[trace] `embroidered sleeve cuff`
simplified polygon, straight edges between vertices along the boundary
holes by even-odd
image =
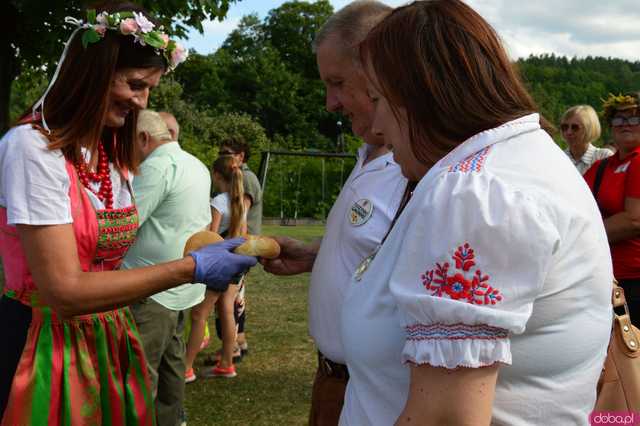
[[[477,368],[491,365],[497,362],[511,365],[510,339],[509,341],[508,330],[487,325],[447,324],[438,323],[429,325],[415,324],[405,327],[407,337],[402,356],[402,361],[418,364],[428,364],[435,367],[444,367],[450,369],[460,367]]]

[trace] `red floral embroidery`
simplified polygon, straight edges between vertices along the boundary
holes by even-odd
[[[466,243],[458,247],[452,257],[455,264],[455,271],[449,272],[451,266],[448,262],[436,263],[435,268],[427,271],[420,276],[424,286],[433,296],[442,297],[446,296],[454,300],[462,300],[472,304],[483,305],[493,305],[502,301],[503,297],[499,290],[492,287],[489,283],[489,275],[483,274],[480,269],[471,270],[476,265],[474,250]]]

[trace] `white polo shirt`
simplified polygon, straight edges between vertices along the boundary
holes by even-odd
[[[399,205],[408,181],[402,176],[400,168],[393,160],[393,153],[388,153],[362,165],[370,147],[365,144],[358,150],[358,160],[351,174],[345,183],[328,216],[324,236],[312,271],[309,295],[309,327],[310,333],[320,351],[331,360],[340,363],[345,361],[339,330],[339,319],[346,288],[357,265],[377,247],[386,233]]]
[[[407,362],[448,368],[465,367],[476,368],[500,362],[491,425],[527,426],[566,425],[586,425],[596,397],[596,384],[602,367],[610,335],[612,315],[610,299],[613,274],[606,234],[599,211],[586,183],[547,134],[539,128],[539,115],[532,114],[478,134],[466,141],[443,158],[422,178],[393,230],[359,281],[354,278],[345,295],[341,319],[341,333],[350,375],[340,426],[393,425],[404,407],[409,392],[410,374]],[[450,403],[464,407],[463,395]]]

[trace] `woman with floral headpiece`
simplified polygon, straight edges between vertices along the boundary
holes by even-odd
[[[624,95],[610,95],[603,105],[602,117],[610,127],[614,143],[617,148],[617,154],[595,163],[585,174],[585,178],[596,198],[601,212],[610,245],[614,271],[614,275],[624,289],[633,324],[640,327],[640,113],[640,93],[632,93]]]
[[[153,398],[141,344],[127,304],[183,283],[200,281],[210,286],[231,281],[232,277],[257,262],[254,258],[229,253],[243,239],[238,239],[196,250],[181,260],[140,269],[115,271],[135,237],[139,220],[129,182],[138,165],[133,142],[138,111],[146,106],[150,90],[158,84],[162,74],[184,60],[187,53],[158,27],[142,9],[128,3],[87,13],[87,23],[69,17],[66,21],[77,26],[67,43],[49,87],[30,112],[0,140],[0,243],[6,281],[0,308],[2,350],[0,354],[0,415],[2,425],[94,424],[117,425],[154,424]]]

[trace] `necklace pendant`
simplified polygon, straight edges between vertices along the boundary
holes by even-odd
[[[375,252],[365,258],[356,269],[354,276],[355,280],[357,281],[361,281],[363,274],[364,274],[375,257],[376,252]]]

